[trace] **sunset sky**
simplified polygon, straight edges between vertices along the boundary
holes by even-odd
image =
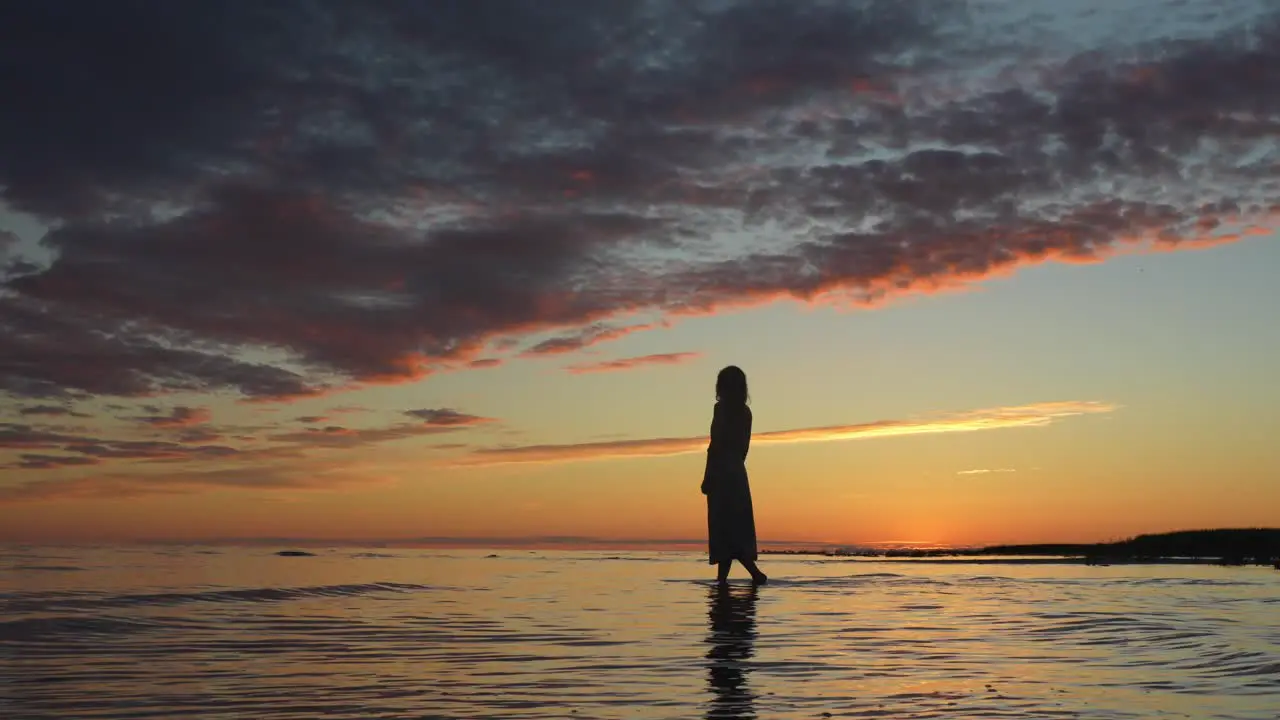
[[[717,369],[733,362],[748,372],[755,422],[749,466],[761,541],[783,543],[1094,541],[1173,529],[1280,525],[1280,364],[1280,14],[1271,0],[743,0],[372,2],[49,1],[5,4],[0,22],[0,156],[0,540],[35,542],[289,538],[439,542],[703,542],[706,507],[698,491]]]

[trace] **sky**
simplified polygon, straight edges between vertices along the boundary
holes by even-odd
[[[1280,525],[1280,457],[1269,448],[1278,424],[1280,154],[1280,14],[1269,0],[698,0],[450,2],[299,0],[259,3],[49,0],[0,8],[0,94],[19,109],[0,118],[0,542],[289,540],[698,547],[705,536],[705,504],[699,490],[717,370],[735,363],[749,374],[755,430],[749,464],[759,535],[764,543],[935,544],[1107,540],[1176,529]]]

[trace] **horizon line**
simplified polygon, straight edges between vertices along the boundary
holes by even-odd
[[[548,548],[585,549],[595,546],[605,549],[632,549],[655,548],[678,550],[703,547],[707,542],[705,538],[608,538],[584,536],[547,535],[543,536],[479,537],[428,536],[395,538],[227,537],[192,539],[170,538],[149,538],[81,540],[44,540],[40,541],[0,538],[0,546],[20,546],[35,547],[66,546],[279,546],[315,547],[405,547],[475,549],[544,549]],[[1119,542],[1141,536],[1185,532],[1239,530],[1280,530],[1280,528],[1252,527],[1226,527],[1222,528],[1190,528],[1134,533],[1105,540],[1084,541],[1080,540],[992,541],[964,543],[945,543],[921,540],[888,540],[836,541],[784,539],[759,541],[760,548],[791,549],[802,547],[829,549],[969,549],[1006,546],[1093,544]]]

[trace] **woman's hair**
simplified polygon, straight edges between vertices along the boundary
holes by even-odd
[[[744,405],[748,403],[749,397],[747,379],[743,370],[736,366],[731,365],[722,369],[717,376],[716,385],[716,399],[723,402],[740,404]]]

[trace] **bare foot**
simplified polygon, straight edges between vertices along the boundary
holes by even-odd
[[[752,582],[757,585],[762,585],[768,583],[768,578],[764,573],[760,573],[752,577]]]

